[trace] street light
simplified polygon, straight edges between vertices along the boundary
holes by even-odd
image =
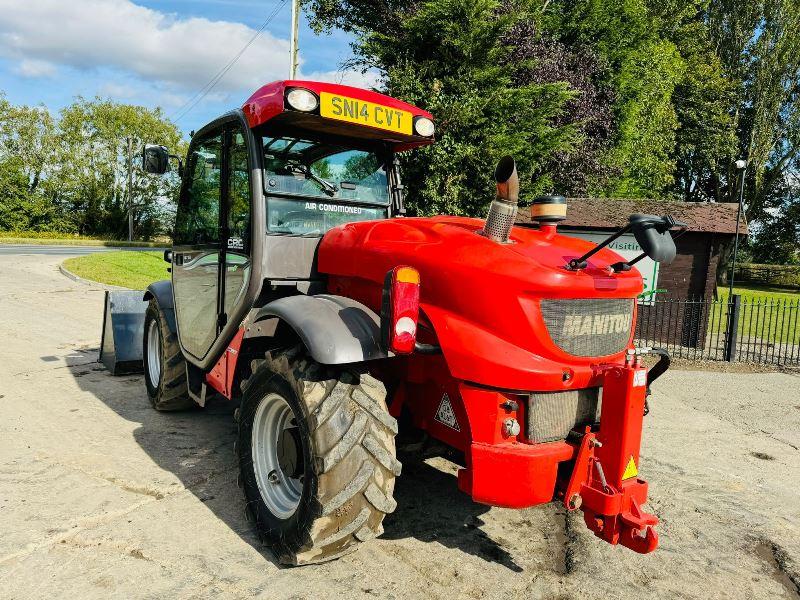
[[[731,271],[729,281],[729,302],[733,296],[734,276],[736,263],[738,252],[739,230],[741,213],[743,201],[744,184],[747,161],[743,159],[740,159],[735,162],[735,166],[739,174],[739,198],[736,219],[734,250],[732,260]]]

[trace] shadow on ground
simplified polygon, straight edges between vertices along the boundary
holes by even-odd
[[[134,432],[135,441],[159,467],[171,473],[215,515],[270,562],[280,567],[270,551],[262,545],[244,514],[244,497],[237,485],[238,468],[234,454],[236,428],[233,417],[235,404],[220,397],[211,398],[205,408],[173,413],[157,412],[150,406],[142,375],[111,376],[97,360],[98,348],[88,348],[77,351],[66,357],[68,368],[80,387],[92,394],[121,417],[138,425]],[[468,553],[518,572],[522,570],[505,550],[478,527],[483,523],[480,518],[490,507],[474,503],[457,488],[455,474],[444,472],[425,463],[412,461],[405,464],[396,484],[395,497],[398,503],[396,511],[385,519],[383,539],[415,538],[423,542],[434,542]]]

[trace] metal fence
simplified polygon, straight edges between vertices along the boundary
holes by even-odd
[[[639,306],[636,334],[637,345],[663,347],[676,357],[694,359],[737,361],[767,364],[800,365],[800,299],[789,300],[746,298],[735,295],[731,299],[709,300],[702,299],[690,300],[659,299]]]

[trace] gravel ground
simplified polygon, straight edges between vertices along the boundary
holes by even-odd
[[[646,425],[640,471],[651,482],[649,509],[660,517],[661,547],[646,557],[601,543],[586,531],[581,518],[553,505],[518,511],[481,507],[457,491],[453,467],[444,460],[405,466],[396,491],[398,510],[385,521],[385,535],[341,560],[319,566],[282,569],[258,543],[245,520],[232,449],[234,430],[230,405],[214,401],[205,411],[162,415],[150,409],[141,376],[111,378],[96,362],[102,314],[102,291],[64,278],[57,270],[59,256],[0,256],[0,337],[2,344],[0,403],[0,593],[4,598],[164,598],[229,597],[298,598],[581,598],[585,597],[800,598],[800,377],[795,373],[670,371],[656,384]]]

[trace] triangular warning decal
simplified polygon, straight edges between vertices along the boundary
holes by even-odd
[[[457,431],[460,431],[460,429],[448,395],[445,393],[443,395],[435,416],[435,420]]]
[[[633,457],[632,454],[623,474],[622,479],[624,480],[638,476],[638,470]]]

